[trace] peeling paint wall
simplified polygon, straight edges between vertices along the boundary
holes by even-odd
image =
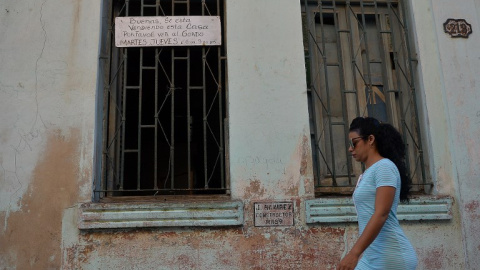
[[[480,136],[480,109],[479,105],[480,97],[480,82],[477,77],[480,72],[480,52],[477,45],[480,41],[480,36],[472,35],[467,39],[455,40],[446,35],[439,35],[439,48],[441,56],[444,76],[445,91],[451,132],[452,136],[452,156],[455,167],[455,174],[454,182],[458,196],[464,234],[464,245],[466,256],[466,268],[471,269],[480,269],[480,263],[479,255],[480,251],[480,210],[478,206],[480,199],[480,166],[479,168],[480,152],[477,143]],[[476,1],[464,1],[462,5],[454,5],[447,13],[443,6],[448,5],[449,1],[436,1],[432,3],[436,22],[443,22],[451,17],[464,19],[476,27],[480,26],[476,10]]]
[[[311,269],[334,269],[341,256],[353,246],[359,232],[355,223],[306,225],[305,220],[305,201],[314,197],[300,7],[298,1],[282,0],[226,0],[229,92],[229,165],[231,181],[231,197],[244,203],[244,225],[239,227],[126,229],[116,230],[78,230],[78,204],[91,201],[93,170],[94,139],[96,115],[97,73],[100,38],[101,1],[87,0],[56,0],[26,1],[0,0],[0,156],[0,269]],[[453,196],[453,219],[448,221],[402,221],[403,228],[419,254],[419,269],[480,269],[480,242],[479,151],[480,124],[478,78],[480,53],[477,48],[480,7],[480,0],[462,1],[453,7],[449,1],[409,0],[416,49],[418,53],[420,86],[426,146],[436,194]],[[254,227],[253,208],[255,201],[292,201],[295,208],[293,227]],[[474,33],[467,39],[453,39],[443,33],[442,24],[449,17],[466,19],[472,26]]]
[[[93,125],[95,118],[95,101],[100,10],[98,1],[80,0],[64,0],[21,1],[1,0],[0,6],[0,111],[0,269],[58,269],[61,265],[62,216],[64,211],[79,201],[89,200],[91,191],[93,144]]]
[[[450,1],[411,1],[413,7],[417,38],[419,64],[421,68],[423,88],[425,92],[425,104],[428,115],[432,163],[437,184],[436,188],[438,193],[455,195],[457,199],[457,208],[463,236],[462,245],[465,252],[466,269],[480,269],[480,260],[478,256],[480,249],[480,210],[477,206],[480,199],[479,191],[480,187],[479,148],[476,144],[480,135],[480,115],[479,111],[480,91],[478,78],[480,58],[480,52],[477,45],[480,41],[478,35],[470,35],[468,39],[460,38],[452,38],[443,30],[443,24],[448,18],[464,19],[476,29],[480,26],[479,21],[480,1],[462,1],[452,5]],[[442,256],[442,252],[438,250],[431,256]]]
[[[7,254],[14,251],[15,256],[4,258],[8,266],[15,266],[19,269],[27,269],[33,266],[38,269],[48,269],[59,265],[61,261],[60,245],[61,241],[61,225],[63,210],[75,203],[78,197],[77,184],[71,180],[77,177],[79,160],[77,150],[79,142],[78,130],[72,130],[72,137],[66,137],[55,131],[48,135],[46,146],[47,151],[41,155],[40,160],[33,173],[32,182],[28,184],[28,189],[20,201],[21,211],[10,212],[6,220],[3,232],[0,236],[0,243],[8,243],[8,245],[0,245],[0,254]]]
[[[81,236],[82,245],[66,250],[65,269],[76,269],[82,267],[89,269],[93,269],[100,265],[107,268],[114,268],[130,266],[141,263],[143,269],[333,269],[339,255],[338,251],[343,245],[343,230],[320,229],[314,228],[305,231],[292,228],[285,229],[256,229],[246,234],[242,229],[209,230],[205,229],[191,231],[187,230],[145,230],[114,233],[108,232],[97,232]],[[312,240],[320,242],[334,240],[330,246],[305,245],[305,241],[312,242]]]

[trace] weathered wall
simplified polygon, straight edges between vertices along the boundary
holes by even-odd
[[[456,177],[453,178],[458,198],[458,205],[460,209],[464,234],[464,246],[466,253],[467,269],[480,269],[480,259],[478,255],[480,251],[480,170],[479,166],[480,154],[477,143],[480,136],[480,82],[478,78],[480,71],[480,52],[478,48],[480,38],[479,34],[473,34],[467,39],[453,39],[441,32],[443,29],[442,24],[449,18],[464,19],[471,24],[473,29],[479,29],[478,13],[474,1],[462,1],[460,5],[454,5],[447,9],[444,8],[452,2],[443,0],[444,1],[432,1],[438,35],[438,41],[440,56],[444,77],[444,88],[450,128],[452,151],[452,156]]]
[[[248,223],[241,228],[223,229],[219,228],[205,229],[153,229],[88,232],[76,236],[74,231],[66,231],[71,239],[64,243],[64,269],[94,269],[103,268],[112,269],[116,268],[125,269],[310,269],[334,269],[345,249],[353,246],[358,232],[356,224],[337,224],[325,226],[301,226],[277,228],[260,228]],[[461,243],[457,233],[451,231],[461,229],[445,222],[423,223],[401,223],[418,252],[419,260],[419,269],[464,269],[462,250],[458,248]],[[74,212],[65,223],[74,226]],[[251,213],[251,209],[246,209]]]
[[[340,224],[305,225],[304,200],[313,197],[312,170],[299,2],[287,0],[227,0],[227,39],[228,49],[230,162],[232,198],[245,202],[245,222],[243,226],[232,228],[173,228],[83,231],[77,229],[77,204],[91,201],[91,182],[93,171],[94,130],[101,1],[85,0],[60,0],[26,1],[0,0],[0,36],[0,73],[0,267],[8,269],[130,269],[334,269],[342,254],[352,246],[357,236],[356,223]],[[475,50],[476,34],[465,40],[451,39],[443,33],[442,24],[449,17],[465,18],[478,29],[476,2],[467,1],[453,9],[448,1],[411,0],[419,66],[421,101],[426,124],[425,133],[436,194],[454,196],[453,217],[451,221],[402,222],[403,227],[419,254],[420,269],[477,269],[479,265],[477,253],[479,248],[478,155],[474,142],[479,135],[477,78],[479,54]],[[293,200],[295,207],[295,225],[290,227],[253,227],[253,202],[264,200]]]
[[[94,109],[96,82],[100,9],[98,1],[82,0],[60,0],[24,1],[0,0],[0,111],[0,269],[58,269],[61,264],[62,215],[64,210],[80,200],[89,200],[92,166]]]
[[[228,55],[230,139],[230,149],[232,192],[234,198],[252,198],[259,199],[272,198],[279,199],[302,196],[313,197],[313,189],[305,190],[312,186],[311,169],[303,168],[301,176],[299,168],[308,164],[304,161],[310,158],[310,146],[305,74],[301,27],[300,4],[285,0],[280,3],[275,4],[276,8],[272,9],[273,1],[227,1],[228,27],[227,31],[228,39],[227,45]],[[258,191],[248,192],[248,188],[258,184]]]
[[[438,193],[449,193],[456,196],[463,237],[463,247],[465,251],[466,269],[480,269],[480,260],[478,254],[480,250],[480,196],[478,190],[480,190],[479,147],[475,145],[480,135],[480,115],[479,104],[480,96],[478,76],[480,69],[480,54],[478,50],[479,36],[475,31],[480,25],[478,19],[480,1],[458,1],[453,6],[451,1],[411,1],[414,8],[415,26],[417,33],[418,56],[421,68],[423,87],[425,94],[425,104],[428,115],[427,123],[430,134],[430,146],[432,167],[437,182],[436,189]],[[448,18],[459,19],[464,19],[472,25],[473,32],[468,39],[460,38],[451,38],[443,29],[443,24]]]

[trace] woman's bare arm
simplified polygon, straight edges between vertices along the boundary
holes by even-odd
[[[347,270],[354,269],[358,262],[360,256],[365,250],[375,239],[378,235],[387,219],[394,199],[396,188],[389,186],[384,186],[376,188],[375,209],[374,213],[367,224],[363,232],[351,250],[341,261],[337,269],[342,270]]]

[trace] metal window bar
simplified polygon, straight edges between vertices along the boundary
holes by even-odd
[[[318,15],[320,27],[321,37],[325,37],[324,24],[324,10],[333,15],[337,43],[341,41],[340,34],[346,31],[338,29],[337,15],[337,11],[335,3],[328,5],[322,5],[323,3],[319,2],[312,15],[308,8],[306,8],[307,27],[314,30],[309,32],[309,51],[307,58],[309,61],[312,77],[309,87],[314,94],[312,98],[318,97],[320,102],[320,112],[316,107],[315,102],[310,102],[311,108],[310,110],[314,115],[310,117],[314,121],[313,126],[316,132],[315,140],[314,149],[318,150],[317,153],[322,157],[325,167],[332,177],[332,185],[337,187],[336,176],[344,176],[344,174],[337,173],[335,158],[334,138],[332,126],[338,125],[343,127],[342,133],[346,133],[347,129],[346,120],[346,106],[345,85],[343,75],[344,74],[342,62],[343,61],[341,51],[337,49],[337,62],[332,62],[327,60],[326,43],[323,38],[319,41],[317,40],[315,18]],[[340,121],[333,121],[331,116],[332,106],[330,99],[330,93],[332,90],[329,85],[329,67],[337,67],[340,78],[340,87],[342,90],[341,100],[342,104],[342,113]],[[323,76],[318,76],[320,72],[320,68],[313,69],[317,64],[315,60],[314,49],[321,55],[323,67]],[[321,140],[328,140],[331,159],[331,163],[327,159],[326,153],[321,150]],[[324,101],[321,97],[320,89],[316,86],[317,82],[317,77],[320,81],[324,77],[326,99]],[[316,113],[327,115],[319,133]],[[320,166],[316,166],[317,186],[320,182]],[[328,130],[328,137],[323,138],[324,130]],[[348,149],[345,148],[345,158],[348,154]],[[347,138],[345,137],[344,145],[347,145]],[[350,184],[352,178],[347,174]],[[307,0],[304,6],[308,6]],[[352,165],[348,164],[349,168]]]
[[[96,197],[116,196],[169,194],[228,194],[229,183],[225,174],[224,127],[226,117],[225,96],[223,92],[227,90],[225,86],[226,53],[224,45],[216,47],[188,48],[153,48],[153,58],[148,48],[131,49],[127,48],[117,49],[113,47],[115,16],[188,16],[192,14],[196,16],[219,16],[223,19],[223,0],[188,0],[184,1],[172,0],[111,0],[108,32],[106,43],[108,57],[104,57],[106,78],[103,100],[104,105],[102,173],[100,184],[95,186]],[[192,154],[192,141],[202,145],[202,154],[203,172],[195,175],[194,184],[194,163],[198,165],[199,161],[193,161],[194,155],[198,160],[199,154]],[[192,135],[192,122],[194,117],[201,119],[203,136]],[[177,148],[182,146],[182,131],[186,132],[186,156],[179,155],[182,159],[176,157]],[[182,171],[182,166],[186,167],[186,180],[175,174],[176,169]],[[192,106],[198,107],[201,103],[201,115],[193,111]],[[201,97],[196,99],[191,95],[197,91],[202,91]],[[153,132],[153,143],[145,137]],[[200,75],[191,69],[198,67],[200,62]],[[132,134],[132,125],[136,127],[136,139]],[[154,98],[153,105],[148,102],[147,97]],[[183,96],[182,91],[186,92],[186,99],[179,101]],[[153,152],[152,157],[146,157],[149,151]],[[167,144],[168,158],[164,155]],[[149,166],[153,168],[151,173],[147,173]],[[176,118],[184,117],[185,123]],[[198,184],[203,177],[203,185]],[[196,85],[191,80],[195,77]],[[163,85],[168,86],[163,91]],[[131,166],[133,160],[136,166]],[[174,95],[178,90],[179,96]],[[183,100],[187,105],[182,105]]]
[[[377,24],[376,22],[377,38],[382,46],[379,46],[381,58],[381,71],[382,81],[386,82],[383,86],[383,91],[385,98],[385,104],[391,104],[390,91],[391,93],[391,84],[387,74],[388,72],[387,68],[388,62],[386,58],[387,54],[387,50],[385,48],[389,42],[384,40],[384,35],[392,32],[384,30],[382,29],[386,26],[383,23],[386,19],[385,15],[379,13],[379,9],[376,1],[374,7],[375,9],[375,20],[379,22]],[[398,126],[396,118],[392,116],[391,110],[386,109],[387,122],[391,123],[395,126]]]
[[[411,148],[415,156],[413,162],[414,169],[412,170],[412,162],[407,162],[407,167],[410,173],[410,177],[415,178],[417,169],[420,168],[420,180],[413,184],[418,185],[418,191],[424,192],[424,187],[433,185],[431,183],[427,183],[427,179],[424,165],[424,160],[421,134],[419,129],[420,125],[418,114],[418,105],[416,101],[416,95],[415,80],[413,72],[413,60],[411,56],[412,54],[410,44],[407,38],[408,36],[408,21],[406,15],[406,6],[402,4],[400,10],[402,14],[401,18],[392,6],[392,1],[388,0],[388,10],[391,18],[393,17],[398,20],[398,24],[401,28],[401,31],[405,34],[400,36],[401,40],[401,44],[403,44],[409,59],[407,63],[408,74],[405,78],[409,87],[407,92],[409,105],[414,107],[412,113],[413,119],[410,128],[407,124],[407,121],[403,118],[407,113],[408,107],[402,114],[402,118],[401,123],[404,128],[404,138],[409,138],[412,142],[414,144],[407,148],[407,152]],[[401,75],[406,75],[404,72],[400,73],[401,69],[397,68],[397,78]],[[396,65],[400,67],[402,66],[398,64],[398,58],[396,58],[396,54],[394,54]],[[392,35],[392,44],[396,44],[394,35]],[[409,132],[407,137],[405,131]]]
[[[329,135],[330,151],[331,159],[335,161],[335,153],[333,145],[333,134],[331,113],[330,90],[328,76],[329,72],[328,71],[328,66],[326,52],[326,44],[325,39],[322,39],[321,42],[323,65],[324,72],[326,99],[326,108],[327,120],[326,122],[329,127],[328,131]],[[321,32],[322,37],[326,36],[325,35],[324,28],[323,11],[321,4],[323,3],[319,3],[319,13]],[[337,185],[336,180],[336,168],[335,163],[330,164],[331,171],[333,184],[335,186]]]
[[[304,29],[308,46],[306,57],[307,72],[311,78],[307,79],[309,90],[310,121],[313,131],[312,146],[314,153],[313,157],[315,164],[314,174],[316,187],[331,192],[343,192],[342,187],[354,187],[353,176],[358,175],[363,168],[353,162],[348,151],[348,123],[357,116],[376,116],[383,114],[386,120],[398,128],[403,135],[407,149],[407,164],[414,186],[419,186],[418,191],[432,184],[427,183],[419,128],[418,109],[416,102],[413,69],[413,61],[408,36],[406,9],[401,1],[386,0],[358,1],[316,1],[302,0],[305,21]],[[326,13],[333,17],[333,25],[336,37],[336,51],[337,63],[331,60],[332,55],[327,52],[324,17]],[[384,103],[385,109],[369,105],[379,97]],[[343,126],[344,138],[338,135],[338,129],[334,132],[335,126]],[[333,115],[335,106],[342,106],[341,114]],[[340,102],[332,100],[332,96],[339,94],[334,91],[340,92]],[[336,78],[340,81],[337,87],[329,83]],[[338,74],[327,69],[333,66],[338,67]],[[343,138],[343,148],[338,145],[339,138]],[[337,168],[347,168],[347,172],[342,172]],[[387,68],[394,65],[394,71]],[[371,47],[371,43],[376,43],[375,47]],[[417,170],[422,173],[417,177]],[[316,34],[320,31],[320,37]],[[391,60],[390,54],[394,54]]]
[[[349,128],[347,106],[346,82],[344,78],[345,71],[344,70],[343,59],[343,55],[340,49],[337,49],[337,57],[339,62],[340,84],[341,94],[342,116],[342,120],[341,124],[343,127],[343,133],[347,135]],[[337,38],[337,43],[342,43],[342,38],[343,40],[342,34],[347,34],[351,32],[348,30],[344,30],[340,29],[340,23],[338,22],[338,18],[336,14],[338,14],[337,6],[334,0],[333,5],[333,9],[335,30]],[[352,161],[348,158],[349,154],[347,146],[345,150],[344,154],[346,158],[348,171],[352,170]],[[351,174],[347,172],[348,183],[350,186],[353,185]],[[348,138],[346,135],[344,138],[344,145],[348,145]],[[336,184],[336,181],[333,181],[334,185]]]

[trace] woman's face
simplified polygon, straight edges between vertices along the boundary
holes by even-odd
[[[359,162],[365,162],[367,159],[369,151],[369,146],[365,137],[362,137],[358,132],[354,131],[353,131],[349,133],[349,135],[350,145],[348,150],[352,155],[355,160]]]

